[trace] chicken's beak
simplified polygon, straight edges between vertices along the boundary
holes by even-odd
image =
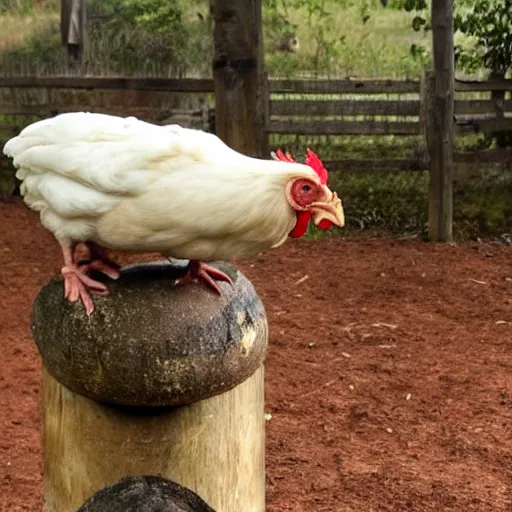
[[[327,220],[336,226],[343,227],[345,222],[343,209],[341,199],[338,197],[336,192],[333,192],[330,200],[320,202],[315,202],[310,205],[310,209],[312,213],[312,220],[317,227],[323,219]]]

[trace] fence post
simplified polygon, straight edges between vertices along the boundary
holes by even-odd
[[[430,161],[429,206],[429,239],[436,241],[451,241],[453,235],[452,231],[453,209],[453,148],[454,104],[454,61],[452,5],[451,0],[432,0],[432,11],[433,49],[434,73],[429,82],[430,91],[427,95],[431,104],[428,108],[430,115],[430,139],[429,143]]]
[[[425,169],[430,168],[430,146],[432,137],[431,135],[432,113],[431,111],[433,107],[432,98],[428,95],[431,93],[433,85],[428,82],[432,80],[432,71],[426,71],[422,76],[420,80],[420,93],[419,98],[420,102],[419,109],[419,127],[420,135],[422,138],[420,145],[422,154],[421,158]]]
[[[267,78],[264,72],[264,60],[262,34],[262,0],[212,0],[211,5],[214,21],[214,47],[213,70],[215,97],[216,134],[232,148],[243,153],[262,158],[269,158],[266,119],[266,105],[268,105]]]
[[[109,284],[111,296],[95,298],[95,311],[89,320],[79,304],[65,301],[62,280],[54,280],[41,289],[35,303],[32,320],[33,334],[43,361],[43,394],[44,512],[75,512],[93,493],[128,476],[159,475],[193,491],[218,512],[265,512],[263,364],[267,343],[267,322],[264,308],[250,282],[231,265],[224,264],[221,268],[233,278],[233,287],[223,283],[221,298],[201,285],[174,286],[175,279],[184,273],[168,265],[146,264],[123,270],[120,279]]]
[[[61,38],[61,42],[67,49],[70,66],[74,68],[84,64],[84,58],[86,39],[87,28],[86,7],[86,0],[61,0],[60,22]]]
[[[493,103],[495,114],[497,119],[505,119],[505,91],[493,90],[491,93],[491,99]],[[498,132],[495,134],[496,140],[496,144],[498,148],[503,148],[507,147],[507,141],[506,143],[507,133],[505,132]],[[490,77],[491,80],[496,80],[500,81],[505,79],[505,74],[501,72],[492,71]]]

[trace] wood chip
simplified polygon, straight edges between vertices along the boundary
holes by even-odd
[[[308,279],[309,277],[308,275],[304,275],[303,277],[296,281],[295,285],[298,285],[302,283]]]
[[[352,357],[349,353],[343,352],[340,354],[345,358],[350,358]]]
[[[269,422],[272,418],[272,414],[270,413],[265,413],[264,415],[265,421]]]
[[[469,277],[469,281],[471,281],[478,284],[487,285],[487,282],[474,279],[470,278]]]
[[[395,329],[399,326],[393,324],[385,323],[375,323],[371,325],[374,327],[385,327],[391,329]]]
[[[497,325],[499,325],[507,324],[511,323],[503,320],[499,320],[494,323]]]
[[[406,396],[406,400],[409,401],[412,397],[411,393],[408,393]]]
[[[307,393],[302,395],[302,398],[304,398],[315,394],[320,392],[325,388],[330,386],[336,382],[338,381],[338,379],[334,379],[325,383],[324,385],[317,388]]]

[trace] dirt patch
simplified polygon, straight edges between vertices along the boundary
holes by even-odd
[[[456,246],[428,244],[417,241],[353,241],[331,240],[318,242],[290,241],[282,248],[240,263],[239,267],[255,285],[266,306],[270,327],[270,344],[266,374],[266,409],[273,417],[267,424],[267,495],[269,512],[472,511],[509,511],[512,504],[512,248],[493,243],[468,243]],[[29,331],[29,316],[36,291],[62,266],[57,244],[19,200],[0,204],[0,339],[2,351],[0,374],[0,512],[41,512],[41,420],[39,404],[40,361]]]

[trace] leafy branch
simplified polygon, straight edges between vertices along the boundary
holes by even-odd
[[[466,42],[455,46],[455,59],[458,68],[471,73],[483,68],[498,76],[504,76],[512,70],[512,0],[457,0],[454,4],[454,30],[466,36]],[[422,30],[427,31],[431,30],[429,7],[426,0],[394,0],[389,7],[417,13],[411,24],[411,28],[416,31]],[[414,57],[425,59],[426,49],[420,45],[411,45],[411,52]]]

